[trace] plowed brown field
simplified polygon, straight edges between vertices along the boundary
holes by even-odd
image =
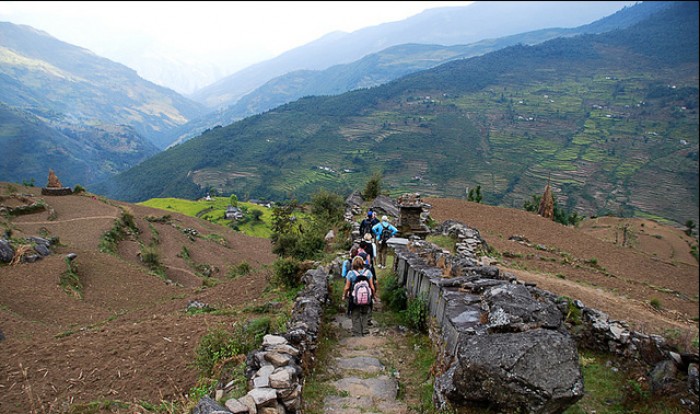
[[[633,329],[647,333],[663,334],[689,342],[698,335],[698,302],[699,286],[698,263],[690,253],[691,245],[698,243],[679,229],[648,220],[605,217],[584,220],[578,228],[564,226],[523,210],[506,209],[454,199],[426,198],[425,202],[432,205],[431,217],[438,221],[456,220],[478,230],[489,246],[495,250],[499,267],[514,274],[521,280],[535,283],[539,287],[557,294],[581,300],[585,305],[606,312],[613,319],[628,321]],[[511,236],[522,236],[530,243],[520,243],[510,240]],[[623,247],[623,230],[627,226],[627,240]],[[652,301],[661,307],[652,307]]]
[[[189,315],[185,311],[190,301],[197,300],[219,309],[240,309],[262,299],[269,271],[266,267],[274,260],[269,240],[249,237],[205,221],[146,207],[109,201],[86,195],[51,197],[40,195],[40,189],[14,186],[31,199],[43,198],[56,213],[55,220],[49,220],[46,211],[16,217],[8,223],[14,237],[47,235],[59,237],[60,242],[51,255],[38,262],[0,267],[0,329],[6,338],[0,342],[0,413],[63,413],[76,404],[100,401],[150,402],[157,404],[161,401],[184,401],[186,392],[196,385],[198,370],[193,364],[199,339],[211,328],[222,326],[231,328],[231,317],[208,314]],[[119,243],[119,255],[101,253],[98,248],[102,234],[111,228],[121,213],[119,206],[126,206],[134,216],[141,233]],[[82,299],[69,295],[59,285],[59,277],[67,270],[66,253],[76,253],[75,266],[84,286]],[[154,237],[161,239],[156,250],[169,281],[152,274],[139,258],[139,243],[149,244]],[[215,270],[211,277],[219,283],[205,289],[204,278],[197,274],[196,264],[209,265]],[[232,279],[226,276],[229,268],[247,262],[253,270],[249,275]],[[171,213],[171,224],[145,221],[146,216],[161,217]],[[196,228],[201,236],[191,240],[181,229]],[[189,262],[180,257],[184,246],[190,254]]]

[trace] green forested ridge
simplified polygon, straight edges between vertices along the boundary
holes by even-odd
[[[481,185],[485,203],[519,207],[550,180],[561,205],[587,215],[608,213],[660,217],[682,222],[698,216],[698,41],[697,2],[677,3],[632,28],[601,34],[554,40],[535,46],[514,46],[475,58],[455,61],[375,87],[327,97],[308,97],[225,127],[211,129],[199,137],[159,154],[94,190],[112,197],[134,202],[153,197],[196,197],[209,187],[244,197],[284,199],[292,195],[303,200],[320,187],[344,192],[362,187],[374,170],[383,172],[383,187],[393,194],[409,191],[431,195],[464,197],[466,189]]]
[[[558,37],[569,37],[587,33],[599,33],[628,27],[669,6],[672,2],[642,2],[630,7],[626,7],[613,14],[586,25],[573,28],[549,28],[502,37],[482,40],[472,43],[447,46],[432,44],[400,44],[366,56],[354,62],[332,66],[324,70],[297,70],[277,77],[238,99],[235,103],[224,109],[206,114],[179,127],[171,132],[171,143],[178,144],[198,135],[207,128],[217,125],[226,125],[247,117],[295,100],[305,96],[318,95],[334,95],[352,90],[380,85],[410,73],[434,67],[452,60],[463,59],[481,55],[509,46],[520,44],[534,45]]]

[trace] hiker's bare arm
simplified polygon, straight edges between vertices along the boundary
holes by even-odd
[[[343,299],[347,299],[350,288],[350,280],[348,279],[346,279],[346,283],[343,290]]]

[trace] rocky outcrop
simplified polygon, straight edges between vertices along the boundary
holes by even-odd
[[[378,195],[373,201],[371,205],[373,211],[377,212],[378,218],[381,218],[382,215],[386,215],[390,217],[395,218],[399,217],[399,210],[397,205],[395,201],[391,198],[383,195]]]
[[[437,326],[432,339],[440,345],[443,371],[435,380],[435,398],[439,405],[487,405],[508,412],[539,413],[561,412],[583,396],[583,387],[576,349],[582,347],[612,354],[647,366],[653,392],[663,392],[673,385],[687,383],[688,395],[694,397],[685,399],[691,406],[696,406],[698,383],[698,355],[679,354],[660,336],[631,331],[625,321],[611,320],[607,314],[585,306],[581,301],[568,299],[519,281],[514,275],[484,264],[483,255],[489,249],[476,231],[458,222],[446,221],[434,232],[452,236],[465,247],[455,255],[425,241],[415,240],[405,246],[395,246],[396,259],[395,266],[398,282],[405,287],[409,297],[425,299],[431,315]],[[573,313],[578,315],[574,321],[566,318]]]
[[[15,253],[14,249],[11,244],[8,240],[0,239],[0,263],[10,263],[13,258]]]
[[[559,413],[583,397],[583,378],[580,369],[575,341],[563,327],[564,316],[557,303],[536,289],[518,283],[512,275],[501,273],[497,267],[476,265],[475,251],[465,255],[453,256],[424,241],[414,241],[405,247],[396,246],[396,269],[399,282],[405,286],[409,297],[424,299],[439,332],[434,340],[442,345],[439,360],[446,369],[435,380],[435,398],[442,407],[466,405],[495,407],[505,412],[544,413]],[[457,227],[448,223],[445,229]],[[471,234],[477,242],[480,238],[475,234]]]
[[[455,362],[439,379],[443,394],[454,404],[486,405],[496,407],[508,412],[535,413],[560,413],[583,396],[583,379],[579,369],[578,355],[575,344],[568,334],[546,329],[535,329],[520,333],[502,333],[487,335],[473,335],[466,338],[460,343],[455,356]]]

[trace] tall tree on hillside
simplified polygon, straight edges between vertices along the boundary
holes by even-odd
[[[364,198],[368,200],[372,200],[376,198],[380,194],[381,190],[381,181],[382,177],[380,172],[374,172],[371,177],[366,184],[363,195]]]
[[[554,201],[550,185],[549,184],[549,179],[544,192],[544,193],[540,201],[538,212],[539,215],[545,218],[552,219],[554,218]]]
[[[481,203],[482,200],[481,187],[480,185],[477,185],[476,188],[469,189],[468,194],[467,201],[472,201],[477,203]]]

